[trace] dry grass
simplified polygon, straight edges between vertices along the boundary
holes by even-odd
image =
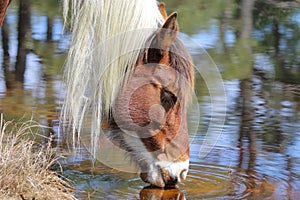
[[[40,127],[37,123],[29,122],[20,124],[12,122],[3,123],[2,115],[1,117],[0,136],[0,199],[59,199],[76,199],[73,194],[74,191],[67,182],[58,177],[56,172],[49,170],[49,167],[55,163],[56,159],[50,147],[36,148],[36,144],[30,138],[37,135],[33,131],[38,129]]]

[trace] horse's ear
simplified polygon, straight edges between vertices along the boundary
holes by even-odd
[[[147,55],[146,62],[153,63],[158,63],[168,51],[170,47],[176,38],[178,33],[178,30],[177,13],[175,12],[168,17],[163,25],[156,33],[154,37],[151,42]]]
[[[157,36],[161,44],[162,49],[164,50],[168,50],[169,46],[170,47],[177,36],[178,30],[177,13],[175,12],[168,17],[160,30],[158,31]]]
[[[165,20],[166,20],[168,16],[167,15],[166,9],[165,8],[165,4],[162,2],[161,1],[158,5],[159,10],[164,19]]]

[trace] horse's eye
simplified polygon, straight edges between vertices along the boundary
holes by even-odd
[[[164,89],[162,89],[161,92],[161,103],[164,108],[165,108],[166,112],[168,112],[170,108],[174,105],[175,105],[176,101],[177,101],[177,97],[171,92]]]

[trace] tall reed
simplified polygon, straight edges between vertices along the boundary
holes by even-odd
[[[57,160],[50,146],[46,145],[38,148],[35,142],[31,138],[39,135],[34,131],[41,130],[41,126],[37,122],[29,121],[21,124],[13,121],[4,122],[3,118],[1,115],[0,136],[0,199],[69,199],[71,200],[76,199],[73,193],[74,191],[70,185],[66,181],[59,178],[57,172],[53,171],[49,169]]]

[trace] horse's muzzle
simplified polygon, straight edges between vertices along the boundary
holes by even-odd
[[[165,161],[159,162],[156,163],[149,167],[152,169],[147,172],[144,172],[140,174],[141,179],[145,182],[149,183],[154,186],[163,188],[166,187],[170,187],[175,186],[175,185],[183,180],[185,180],[188,172],[189,160],[182,162],[175,162],[173,163]]]

